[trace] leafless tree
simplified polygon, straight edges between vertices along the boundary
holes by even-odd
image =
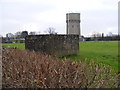
[[[6,36],[8,38],[12,38],[10,39],[14,38],[14,35],[11,33],[7,33]]]
[[[49,27],[45,32],[45,33],[52,34],[57,34],[57,32],[55,32],[55,28],[51,27]]]
[[[15,38],[20,38],[21,37],[21,33],[23,32],[19,31],[15,33]]]
[[[28,34],[30,35],[36,35],[36,32],[33,31]]]
[[[94,34],[93,32],[91,36],[95,38],[96,37],[101,37],[102,36],[101,33],[97,32],[94,32]]]

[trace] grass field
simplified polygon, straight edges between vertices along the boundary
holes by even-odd
[[[23,43],[11,43],[7,44],[9,43],[6,43],[2,44],[2,46],[13,47],[18,47],[16,48],[24,50],[25,48],[25,44]]]
[[[86,42],[80,42],[80,53],[77,55],[65,56],[65,58],[69,58],[73,60],[77,60],[77,61],[81,60],[89,62],[93,60],[94,61],[97,63],[100,63],[111,66],[114,70],[115,68],[115,71],[118,71],[118,41],[86,41],[88,42],[84,41]],[[21,49],[25,49],[25,45],[22,43],[18,43],[20,44],[3,44],[3,46],[17,47],[17,48]]]
[[[70,58],[74,60],[79,60],[77,61],[82,60],[83,60],[88,62],[93,60],[94,61],[97,63],[103,63],[103,64],[111,66],[114,70],[115,68],[115,71],[118,71],[118,41],[90,41],[86,42],[80,42],[80,51],[78,55],[67,56],[67,58]]]

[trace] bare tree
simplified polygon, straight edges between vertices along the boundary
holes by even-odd
[[[91,36],[95,38],[96,37],[101,37],[102,36],[101,33],[97,32],[94,32],[94,34],[93,32]]]
[[[45,32],[45,33],[52,34],[57,34],[57,32],[55,32],[55,28],[51,27],[49,27]]]
[[[15,38],[21,38],[21,33],[23,32],[19,31],[15,33]]]
[[[14,37],[15,36],[11,33],[7,33],[6,36],[8,38],[13,39]]]
[[[37,34],[35,35],[40,35],[41,32],[39,31],[35,33]]]
[[[36,35],[36,32],[33,31],[28,34],[30,35]]]
[[[112,34],[114,33],[110,32],[109,31],[108,36],[112,37],[114,35]]]

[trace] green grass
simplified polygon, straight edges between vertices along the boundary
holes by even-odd
[[[85,42],[80,42],[80,51],[78,55],[73,55],[62,57],[65,58],[70,58],[70,59],[78,61],[81,60],[89,62],[94,61],[97,63],[101,63],[107,65],[111,67],[117,72],[118,70],[118,41],[83,41]],[[15,43],[13,44],[3,44],[3,46],[17,47],[17,48],[21,49],[25,49],[25,47],[24,43]]]
[[[20,49],[24,50],[25,48],[25,43],[3,43],[2,46],[11,47],[18,47],[16,48]]]
[[[107,65],[111,67],[117,72],[118,70],[118,41],[86,41],[84,42],[80,42],[80,51],[78,55],[65,56],[67,57],[65,58],[71,58],[71,59],[79,61],[79,60],[88,61],[86,62],[95,61],[97,63],[101,63]]]

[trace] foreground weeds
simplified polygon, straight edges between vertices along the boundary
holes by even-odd
[[[62,61],[57,58],[49,56],[50,55],[44,55],[38,52],[23,50],[3,48],[2,65],[3,74],[2,79],[2,84],[3,88],[112,88],[117,88],[118,86],[118,74],[114,73],[112,73],[113,71],[107,67],[105,66],[101,66],[92,62],[88,64],[84,62],[77,62],[69,60],[64,60]]]

